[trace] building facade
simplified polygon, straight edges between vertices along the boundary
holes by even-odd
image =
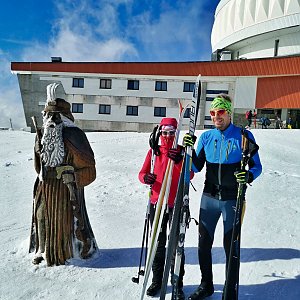
[[[200,110],[197,128],[200,129],[212,127],[209,111],[210,103],[217,94],[226,93],[234,99],[233,122],[238,125],[246,125],[245,110],[256,109],[259,117],[266,116],[272,119],[278,114],[283,121],[291,115],[295,128],[300,128],[300,56],[285,57],[223,61],[200,62],[148,63],[106,63],[96,62],[84,63],[55,61],[51,62],[12,62],[11,67],[12,73],[17,74],[22,98],[27,126],[32,127],[31,116],[36,115],[41,125],[41,112],[45,104],[46,96],[46,86],[50,83],[57,82],[61,84],[57,90],[57,96],[65,99],[71,103],[72,109],[77,125],[86,131],[139,131],[143,132],[152,131],[154,125],[160,122],[162,117],[178,117],[178,99],[185,105],[191,101],[194,83],[199,73],[202,77]],[[183,125],[187,128],[189,115],[188,110]]]

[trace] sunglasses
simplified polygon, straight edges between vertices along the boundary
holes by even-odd
[[[175,135],[175,131],[173,130],[169,130],[171,131],[161,131],[162,135],[165,136],[169,135],[170,136],[174,136]]]
[[[214,117],[214,116],[219,115],[220,116],[226,113],[226,110],[224,109],[220,109],[215,111],[213,110],[210,111],[210,115]]]

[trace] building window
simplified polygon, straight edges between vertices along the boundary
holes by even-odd
[[[267,115],[270,114],[268,115],[274,114],[274,110],[272,109],[261,109],[260,112],[261,115]]]
[[[279,39],[277,39],[276,41],[275,39],[274,52],[274,57],[277,57],[278,55],[279,43]]]
[[[190,82],[184,82],[183,92],[193,92],[195,84],[196,83]]]
[[[190,118],[190,116],[191,108],[189,107],[187,108],[186,109],[183,117],[186,118]]]
[[[206,94],[228,94],[228,90],[208,90],[207,89]]]
[[[154,107],[154,116],[161,117],[165,117],[166,115],[166,107]]]
[[[213,125],[204,125],[204,129],[212,129],[216,127]]]
[[[80,88],[84,88],[84,78],[73,78],[73,82],[72,87]]]
[[[99,107],[99,114],[111,114],[111,105],[100,104]]]
[[[167,82],[165,81],[156,81],[155,84],[155,91],[167,91]]]
[[[111,89],[112,80],[110,79],[100,79],[100,89]]]
[[[73,103],[72,106],[72,113],[83,113],[83,104],[81,103]]]
[[[216,98],[213,97],[206,97],[206,101],[212,101]]]
[[[127,115],[134,116],[138,116],[138,106],[127,106],[126,116]]]
[[[127,89],[130,90],[139,90],[139,80],[128,80],[128,82]]]

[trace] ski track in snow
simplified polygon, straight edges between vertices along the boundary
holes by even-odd
[[[1,242],[0,255],[1,266],[0,277],[0,300],[31,299],[37,300],[78,299],[119,299],[134,300],[140,298],[142,276],[140,285],[131,282],[131,277],[137,275],[143,226],[149,188],[139,183],[137,176],[148,149],[149,133],[88,133],[87,135],[95,154],[97,173],[97,179],[86,188],[86,202],[91,224],[100,250],[93,258],[86,261],[72,259],[67,265],[48,268],[44,263],[38,266],[31,265],[32,253],[28,255],[28,250],[32,205],[32,189],[36,174],[33,168],[33,156],[34,134],[15,131],[0,131],[0,166],[0,238]],[[247,207],[242,232],[240,292],[240,300],[252,299],[259,300],[300,299],[300,197],[300,130],[273,130],[252,130],[260,149],[260,154],[264,173],[247,189]],[[187,296],[199,285],[200,275],[197,256],[197,227],[192,222],[186,236],[186,271],[184,279],[184,290]],[[224,268],[225,258],[222,246],[222,225],[220,221],[217,226],[213,250],[215,294],[208,299],[216,300],[220,299],[224,281]],[[204,178],[203,172],[197,174],[192,181],[198,191],[191,189],[190,204],[192,216],[198,219],[199,204]],[[170,284],[166,300],[170,298]],[[199,137],[201,130],[195,133]]]

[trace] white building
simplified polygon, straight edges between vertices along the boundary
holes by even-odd
[[[213,27],[211,36],[212,52],[216,54],[218,53],[218,57],[222,59],[222,52],[226,51],[223,58],[228,59],[228,50],[232,59],[271,57],[300,54],[300,0],[221,0],[215,11],[215,21]]]

